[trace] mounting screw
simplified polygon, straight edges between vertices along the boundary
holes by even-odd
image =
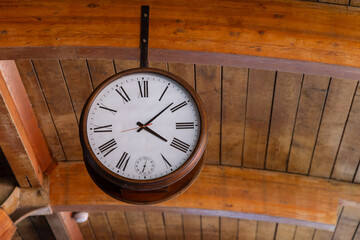
[[[147,41],[146,39],[142,39],[142,40],[145,44]]]
[[[144,17],[147,17],[148,16],[145,12],[144,15]]]

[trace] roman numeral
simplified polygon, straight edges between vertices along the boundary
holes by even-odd
[[[190,145],[176,138],[174,138],[170,145],[171,146],[185,153],[187,152],[190,146]]]
[[[140,97],[142,98],[146,97],[147,99],[148,95],[148,81],[141,81],[143,82],[138,81],[138,84],[140,93]]]
[[[114,116],[117,111],[113,109],[107,107],[103,104],[100,104],[102,105],[98,107],[105,110],[106,110],[110,112],[111,112]]]
[[[94,130],[95,133],[104,132],[112,132],[112,125],[107,125],[103,126],[95,127]]]
[[[129,154],[125,152],[124,152],[121,157],[119,161],[116,166],[116,168],[120,169],[120,171],[123,166],[122,172],[123,170],[124,172],[126,168],[129,160],[130,158],[131,157],[127,155]],[[128,156],[128,158],[126,157]]]
[[[173,113],[174,112],[183,107],[187,105],[187,102],[185,101],[181,103],[174,107],[170,109]]]
[[[194,122],[183,122],[181,123],[176,123],[176,129],[194,129]]]
[[[130,101],[131,100],[121,85],[119,89],[116,89],[117,93],[123,98],[123,102],[125,103]]]
[[[117,145],[116,141],[113,139],[110,140],[102,145],[98,147],[99,150],[103,155],[105,157],[110,153],[116,149],[117,148],[116,144]]]
[[[172,166],[162,154],[161,155],[167,168],[172,167]]]
[[[160,102],[161,100],[168,88],[168,87],[167,85],[159,99]]]

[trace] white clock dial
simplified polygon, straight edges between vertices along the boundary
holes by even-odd
[[[194,100],[185,88],[172,79],[159,73],[134,73],[120,77],[106,85],[94,98],[91,104],[87,118],[87,136],[91,149],[96,157],[104,166],[117,175],[130,179],[141,180],[157,179],[173,172],[184,164],[193,152],[197,145],[201,129],[199,112]]]

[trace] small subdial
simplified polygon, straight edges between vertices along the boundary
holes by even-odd
[[[136,172],[143,176],[147,176],[151,174],[154,170],[155,168],[155,164],[154,160],[147,156],[143,156],[139,158],[135,161],[135,168]]]

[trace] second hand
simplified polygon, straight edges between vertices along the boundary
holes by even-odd
[[[144,128],[144,127],[152,125],[152,123],[148,124],[147,125],[141,126],[134,128],[121,131],[121,132],[125,132],[138,129],[140,128]]]

